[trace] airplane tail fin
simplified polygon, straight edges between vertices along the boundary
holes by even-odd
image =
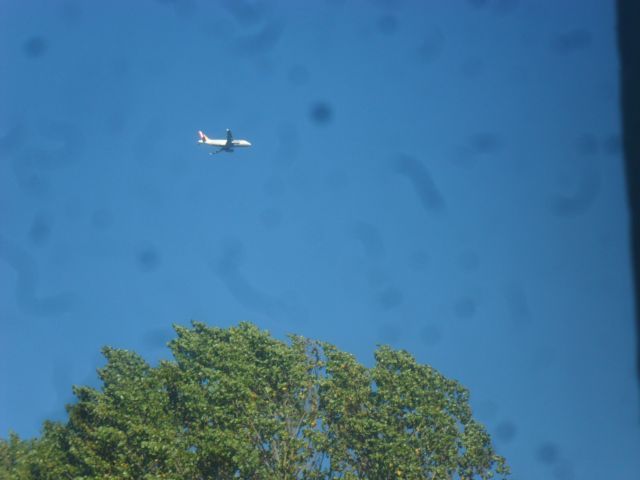
[[[198,131],[199,139],[200,137],[200,142],[203,143],[207,141],[208,139],[208,138],[202,131]]]

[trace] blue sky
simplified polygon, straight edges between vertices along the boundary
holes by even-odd
[[[172,325],[197,320],[223,327],[248,319],[280,338],[289,332],[333,342],[369,365],[377,343],[403,348],[471,389],[475,415],[486,424],[518,479],[631,478],[640,467],[640,412],[634,368],[634,335],[618,101],[618,70],[613,3],[596,0],[342,1],[156,0],[97,2],[30,0],[0,3],[0,434],[36,435],[44,418],[63,419],[73,384],[95,384],[102,344],[136,350],[152,362],[166,356]],[[198,130],[223,137],[225,127],[254,144],[251,149],[211,157],[196,143]]]

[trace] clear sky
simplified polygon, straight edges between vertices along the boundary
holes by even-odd
[[[640,469],[640,406],[634,368],[634,337],[623,169],[621,157],[614,2],[605,0],[315,0],[190,0],[90,1],[0,0],[0,435],[36,436],[44,419],[64,419],[73,384],[95,384],[102,344],[136,350],[151,362],[167,356],[172,323],[187,325],[193,318],[222,328],[246,319],[282,338],[288,332],[333,342],[370,366],[375,345],[383,342],[408,351],[471,389],[474,414],[486,424],[519,480],[633,478]],[[211,157],[196,141],[200,128],[212,137],[224,137],[225,127],[254,144],[252,148]]]

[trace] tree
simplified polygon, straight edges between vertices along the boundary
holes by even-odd
[[[67,423],[46,423],[40,438],[25,443],[14,436],[0,443],[0,478],[33,479],[339,479],[487,479],[496,474],[509,475],[504,459],[495,453],[486,430],[472,418],[467,390],[430,367],[418,364],[409,353],[382,346],[375,353],[375,367],[366,369],[353,356],[329,344],[292,335],[287,342],[279,341],[247,322],[228,329],[214,328],[194,322],[192,328],[176,327],[177,337],[169,343],[174,359],[152,367],[135,353],[105,347],[106,366],[98,371],[103,387],[99,390],[86,387],[73,388],[78,401],[67,407],[69,416]]]

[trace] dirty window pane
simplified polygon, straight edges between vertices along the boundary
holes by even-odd
[[[633,307],[620,117],[614,2],[496,0],[441,2],[379,0],[294,2],[260,0],[104,2],[26,0],[1,4],[0,16],[0,437],[13,430],[26,438],[37,435],[44,419],[64,419],[73,384],[96,385],[103,344],[135,350],[151,362],[167,357],[172,323],[186,325],[193,319],[225,327],[247,319],[281,337],[290,332],[335,343],[369,365],[376,343],[404,349],[470,388],[475,415],[487,426],[499,452],[507,458],[516,478],[598,479],[634,477],[640,466]],[[223,140],[227,128],[253,146],[211,156],[198,141],[197,130]]]

